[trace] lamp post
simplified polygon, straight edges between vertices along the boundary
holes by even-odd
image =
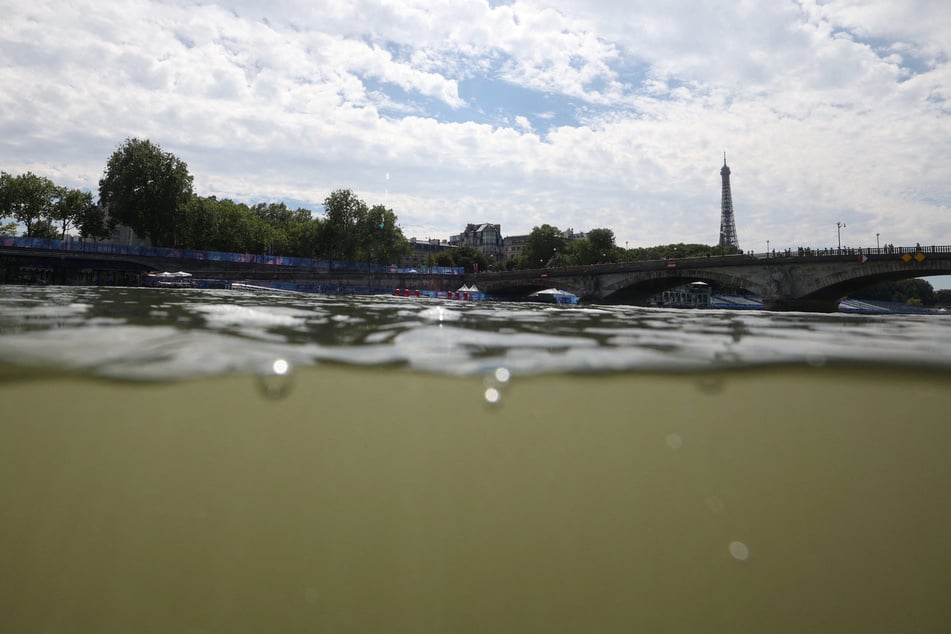
[[[770,252],[770,240],[767,239],[767,245],[766,256],[768,259]]]
[[[877,250],[880,251],[880,249],[879,232],[876,232],[876,238]]]
[[[837,222],[838,242],[838,250],[841,255],[841,229],[846,227],[846,224],[841,222]]]

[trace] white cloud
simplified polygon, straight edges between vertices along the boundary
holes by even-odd
[[[484,0],[229,3],[135,2],[15,2],[0,25],[0,80],[8,89],[0,93],[0,167],[8,172],[31,171],[94,189],[109,153],[128,136],[147,137],[188,162],[199,192],[253,201],[285,198],[319,203],[332,189],[350,187],[372,204],[386,199],[410,236],[447,237],[471,222],[500,222],[504,233],[522,233],[543,222],[582,230],[606,225],[631,246],[683,241],[712,243],[718,238],[721,152],[727,151],[733,173],[736,219],[741,247],[829,245],[838,220],[847,221],[849,243],[873,244],[876,231],[884,242],[950,242],[951,70],[946,32],[949,12],[941,2],[848,2],[756,3],[631,2],[559,0],[492,6]],[[472,78],[499,89],[493,94],[459,92]]]

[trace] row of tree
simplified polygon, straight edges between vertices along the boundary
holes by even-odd
[[[63,238],[71,227],[78,226],[82,235],[106,237],[105,215],[100,207],[94,203],[91,193],[59,186],[49,179],[29,172],[15,176],[0,171],[0,234],[13,234],[18,222],[24,226],[28,237]],[[3,224],[2,220],[12,218],[15,222]]]
[[[578,266],[670,258],[698,257],[723,254],[720,247],[697,244],[673,244],[642,248],[626,249],[616,245],[614,232],[607,228],[598,228],[588,231],[584,238],[569,241],[559,228],[546,224],[533,229],[514,264],[517,268],[526,269],[549,267]]]
[[[13,233],[18,223],[25,228],[27,237],[64,238],[70,228],[75,227],[83,238],[106,239],[113,234],[117,224],[125,225],[155,246],[234,252],[248,252],[325,259],[335,259],[386,264],[396,262],[409,251],[409,244],[399,227],[396,213],[382,205],[369,206],[348,190],[335,190],[325,199],[323,219],[307,208],[290,209],[283,203],[261,203],[252,205],[196,195],[193,191],[193,178],[184,162],[147,140],[129,139],[110,156],[99,184],[98,204],[90,193],[58,186],[48,179],[29,172],[18,176],[0,172],[0,220],[11,217],[15,222],[0,226],[0,233]]]
[[[0,226],[0,232],[12,233],[20,222],[29,237],[64,238],[72,227],[85,239],[105,239],[112,235],[117,224],[128,226],[139,236],[150,239],[152,245],[231,252],[246,252],[387,264],[396,262],[409,251],[409,244],[398,225],[396,213],[381,205],[369,206],[348,190],[335,190],[325,199],[323,219],[304,207],[292,210],[283,203],[247,204],[196,195],[193,191],[193,178],[186,163],[148,140],[128,139],[109,158],[99,185],[98,203],[89,192],[57,186],[47,178],[28,173],[14,176],[3,172],[0,182],[0,219],[11,218],[16,222]],[[700,245],[672,245],[630,250],[617,247],[612,229],[592,229],[584,239],[568,242],[559,228],[546,224],[533,229],[519,257],[510,262],[493,262],[477,250],[465,247],[430,255],[424,265],[461,266],[468,270],[496,268],[531,268],[594,264],[666,257],[683,257],[717,252],[717,248]]]

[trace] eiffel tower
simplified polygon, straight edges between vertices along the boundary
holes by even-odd
[[[730,249],[734,252],[739,253],[740,249],[738,242],[734,219],[730,180],[730,175],[731,171],[726,162],[726,155],[724,152],[724,163],[720,172],[722,180],[721,213],[721,218],[719,244],[720,248]]]

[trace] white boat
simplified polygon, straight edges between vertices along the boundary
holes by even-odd
[[[156,287],[189,288],[196,286],[191,274],[183,271],[171,272],[149,272],[142,281],[145,286]]]

